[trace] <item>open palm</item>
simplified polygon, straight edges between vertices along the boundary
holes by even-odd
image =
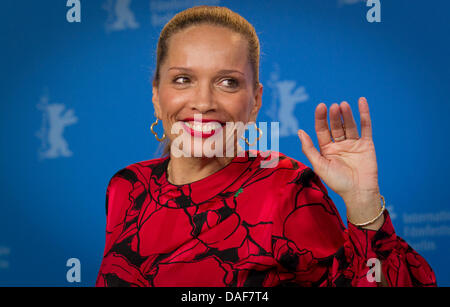
[[[328,126],[326,105],[321,102],[315,109],[315,128],[320,149],[320,153],[315,147],[309,135],[301,129],[298,134],[302,144],[302,150],[309,160],[316,174],[335,192],[345,199],[355,198],[356,194],[364,192],[378,192],[378,174],[375,149],[372,137],[372,130],[369,109],[366,99],[361,97],[358,102],[361,124],[361,137],[359,137],[358,130],[350,106],[347,102],[343,102],[339,105],[334,103],[330,108],[330,126]]]

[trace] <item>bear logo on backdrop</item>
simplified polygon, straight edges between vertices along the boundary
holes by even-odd
[[[119,31],[129,29],[135,29],[139,28],[139,23],[136,22],[134,13],[130,10],[131,0],[108,0],[103,4],[102,8],[108,12],[107,22],[106,20],[105,28],[107,32],[114,31]]]
[[[132,0],[107,0],[103,3],[102,8],[107,11],[108,15],[105,25],[106,32],[127,30],[128,29],[136,29],[140,27],[131,8]],[[151,22],[152,26],[157,27],[162,27],[178,12],[193,6],[202,4],[205,5],[220,5],[220,0],[205,0],[201,1],[197,0],[155,0],[148,3],[150,4]]]
[[[270,79],[267,83],[272,92],[272,102],[266,113],[272,120],[280,123],[279,137],[286,137],[296,135],[299,128],[299,124],[295,116],[295,108],[297,104],[304,103],[310,98],[303,86],[297,86],[295,80],[281,80],[279,73],[279,65],[275,63],[274,69],[270,75]]]
[[[35,134],[41,141],[41,146],[38,152],[40,160],[45,159],[52,159],[60,157],[71,157],[73,154],[69,148],[67,142],[63,136],[64,129],[68,126],[75,124],[78,120],[74,113],[73,109],[66,110],[66,105],[59,103],[49,103],[49,99],[48,94],[44,94],[40,99],[40,101],[37,105],[38,110],[42,111],[42,116],[41,129]]]

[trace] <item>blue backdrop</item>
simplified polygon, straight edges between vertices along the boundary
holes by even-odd
[[[435,271],[439,285],[450,285],[450,267],[446,263],[449,251],[450,215],[447,197],[450,147],[447,143],[447,126],[450,107],[448,101],[450,79],[448,1],[381,0],[381,22],[368,22],[366,1],[354,0],[267,1],[215,0],[205,1],[183,0],[105,0],[81,1],[81,22],[68,23],[66,1],[25,1],[3,0],[0,12],[1,54],[1,156],[0,285],[22,285],[93,286],[95,281],[103,253],[105,234],[105,194],[108,181],[116,171],[132,163],[156,157],[157,142],[148,129],[154,119],[151,98],[151,79],[154,69],[157,38],[164,24],[176,13],[192,5],[207,4],[226,6],[241,14],[254,25],[260,38],[262,51],[260,77],[264,86],[263,105],[258,121],[280,121],[280,151],[309,165],[294,129],[303,128],[317,142],[314,130],[314,110],[317,104],[348,101],[358,122],[357,97],[366,96],[371,110],[381,192],[385,197],[397,232],[429,262]],[[68,258],[78,258],[81,264],[81,283],[69,283],[66,279]],[[329,189],[330,193],[345,221],[345,208],[341,198]]]

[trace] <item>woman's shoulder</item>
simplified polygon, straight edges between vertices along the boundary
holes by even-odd
[[[145,177],[149,176],[156,171],[162,173],[168,160],[168,157],[161,157],[163,158],[158,158],[140,161],[129,164],[115,172],[110,179],[110,183],[115,179],[120,178],[129,182],[133,184],[138,181],[141,176]]]
[[[310,168],[300,161],[284,154],[280,152],[272,151],[260,151],[252,150],[247,152],[250,157],[256,157],[255,162],[259,162],[259,168],[269,170],[282,169],[294,171],[301,171],[305,169]]]
[[[272,175],[279,179],[280,183],[292,182],[299,183],[305,183],[315,177],[316,175],[311,168],[300,161],[296,159],[279,152],[271,151],[267,152],[255,151],[249,151],[249,155],[256,156],[255,163],[258,172],[265,175]]]
[[[124,210],[130,207],[129,203],[144,199],[146,194],[146,185],[149,180],[150,176],[160,169],[162,173],[164,169],[164,164],[167,158],[159,158],[157,159],[146,160],[132,163],[120,169],[113,174],[108,183],[106,190],[106,214],[108,217],[107,229],[109,229],[115,225],[119,224],[126,212]]]

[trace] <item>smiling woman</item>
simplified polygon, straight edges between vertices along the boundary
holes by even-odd
[[[208,60],[212,63],[204,63],[206,68],[215,69],[218,63],[227,68],[214,71],[219,80],[221,89],[226,92],[235,92],[244,86],[252,85],[255,92],[260,88],[259,77],[259,66],[260,46],[258,37],[254,29],[244,18],[228,9],[217,7],[202,6],[181,12],[165,25],[161,32],[157,46],[157,53],[156,68],[153,80],[153,90],[157,92],[161,81],[161,70],[169,59],[169,46],[173,40],[180,41],[186,52],[191,52],[190,56],[196,56],[201,61]],[[167,68],[166,64],[166,69],[174,74],[180,74],[174,81],[179,89],[184,88],[194,81],[190,67],[176,66]],[[198,52],[199,42],[194,42],[192,34],[197,34],[198,39],[204,38],[207,47],[215,49],[212,53],[207,50],[203,53]],[[199,25],[210,25],[209,30],[213,31],[212,36],[197,30]],[[171,143],[169,138],[164,143],[164,155],[169,153]],[[234,51],[234,58],[227,58],[226,51]],[[224,62],[226,59],[229,63],[240,59],[240,63],[233,63],[231,67]],[[223,48],[221,54],[217,53],[216,43]],[[180,39],[176,40],[175,34],[184,32]],[[181,52],[170,55],[181,57]],[[240,69],[229,69],[239,66],[235,64],[240,64]],[[176,44],[170,48],[178,50]],[[228,41],[223,40],[223,32]],[[208,57],[216,54],[217,58]],[[206,52],[207,57],[203,58]]]
[[[330,127],[327,120],[327,106],[322,103],[317,106],[315,114],[316,130],[320,151],[315,148],[310,138],[303,130],[299,130],[302,151],[312,164],[314,171],[300,162],[279,153],[279,162],[268,167],[261,167],[269,157],[257,151],[242,152],[237,143],[239,134],[235,128],[223,134],[225,123],[255,123],[262,103],[262,85],[259,81],[259,41],[254,29],[244,18],[228,9],[221,7],[199,6],[180,12],[163,29],[158,43],[156,71],[153,82],[153,103],[157,119],[162,121],[169,148],[166,157],[134,163],[117,172],[109,182],[106,198],[107,221],[105,250],[96,286],[279,286],[288,285],[311,286],[436,286],[434,273],[429,264],[396,234],[378,187],[378,173],[368,103],[361,97],[358,104],[361,121],[361,138],[348,103],[334,104],[330,107]],[[195,143],[205,144],[214,138],[226,148],[231,144],[235,150],[232,155],[208,156],[203,146],[196,147]],[[347,208],[348,230],[344,225],[321,179],[334,191],[343,198]],[[174,150],[177,138],[183,138],[185,156],[175,156]]]

